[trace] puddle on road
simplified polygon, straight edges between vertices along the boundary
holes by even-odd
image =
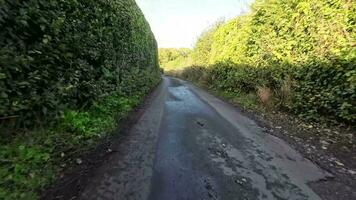
[[[184,86],[178,86],[176,87],[169,87],[168,90],[168,96],[167,100],[165,104],[167,108],[170,112],[189,113],[202,113],[206,109],[206,105],[190,91],[188,87]]]

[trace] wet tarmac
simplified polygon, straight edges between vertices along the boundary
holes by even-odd
[[[258,126],[255,122],[229,104],[186,82],[175,78],[164,77],[164,81],[155,93],[155,98],[137,124],[132,128],[130,136],[115,149],[117,156],[113,156],[105,165],[98,169],[89,184],[81,195],[81,199],[121,199],[125,200],[134,199],[163,200],[206,200],[210,199],[231,200],[276,199],[302,200],[307,199],[316,200],[320,197],[309,188],[308,183],[325,179],[329,175],[309,161],[305,159],[285,142],[265,132],[263,127]]]

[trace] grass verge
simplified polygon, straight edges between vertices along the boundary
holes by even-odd
[[[5,133],[1,133],[0,150],[0,199],[38,199],[41,190],[57,179],[59,173],[74,164],[81,164],[80,155],[92,148],[105,136],[114,132],[118,125],[118,121],[126,117],[131,110],[142,102],[144,96],[146,96],[147,92],[138,92],[129,96],[118,93],[113,93],[94,103],[89,109],[83,110],[68,110],[64,112],[62,117],[54,126],[23,131],[11,137],[11,140],[6,140]]]

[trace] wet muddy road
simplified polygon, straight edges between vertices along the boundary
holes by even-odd
[[[251,119],[245,116],[234,107],[187,83],[178,79],[164,77],[164,81],[156,91],[150,105],[130,132],[126,140],[115,146],[114,153],[105,164],[94,172],[91,180],[81,195],[80,199],[100,199],[137,200],[199,200],[218,199],[223,200],[284,199],[296,200],[311,199],[316,200],[320,198],[307,184],[327,178],[328,174],[304,158],[281,140],[264,132],[264,128],[259,126]]]

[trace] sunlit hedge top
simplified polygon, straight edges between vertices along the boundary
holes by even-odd
[[[355,42],[356,37],[355,32],[356,11],[354,2],[350,0],[266,0],[258,0],[253,6],[252,14],[234,19],[224,25],[215,32],[213,38],[211,63],[227,60],[231,60],[235,63],[244,63],[248,62],[259,66],[267,65],[276,62],[284,62],[292,64],[303,63],[316,59],[323,60],[327,60],[339,58],[350,61],[356,57]]]
[[[286,87],[286,83],[290,84],[290,101],[284,102],[284,106],[306,117],[315,119],[322,116],[351,123],[356,121],[356,35],[355,31],[356,17],[356,3],[351,0],[258,0],[254,4],[251,13],[231,20],[226,23],[216,26],[202,35],[192,53],[195,57],[193,63],[200,65],[213,65],[214,70],[210,71],[214,80],[214,85],[233,91],[239,89],[249,91],[256,90],[260,87],[270,87],[276,94],[281,96],[281,88]]]

